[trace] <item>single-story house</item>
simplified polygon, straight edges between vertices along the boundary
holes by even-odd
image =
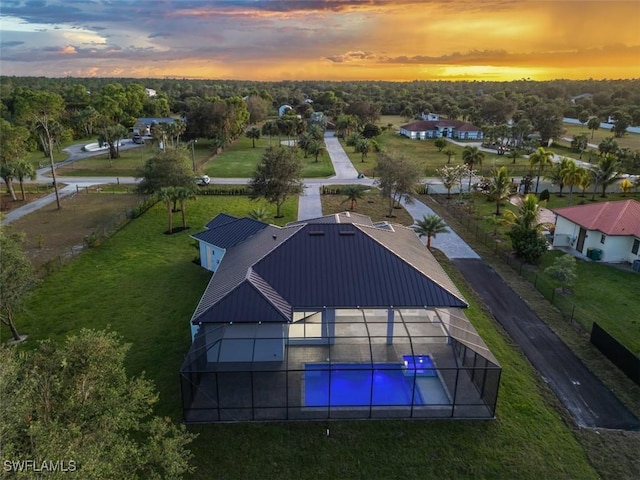
[[[293,108],[292,106],[284,104],[285,105],[281,105],[278,109],[278,116],[281,117],[289,110],[292,110]]]
[[[593,259],[611,263],[631,262],[640,259],[640,202],[633,200],[622,200],[564,207],[553,210],[556,215],[556,220],[553,241],[553,246],[570,248]],[[596,250],[596,255],[592,254]]]
[[[462,312],[468,303],[412,229],[385,222],[375,223],[367,216],[346,212],[280,226],[224,214],[215,217],[204,231],[192,236],[200,243],[201,265],[214,273],[191,318],[192,344],[180,372],[184,420],[189,423],[229,421],[306,420],[357,418],[494,418],[502,367]]]
[[[151,127],[154,125],[163,123],[170,124],[176,121],[177,119],[169,117],[160,117],[156,118],[150,117],[139,117],[130,132],[134,135],[147,136],[151,135]]]
[[[155,89],[145,88],[145,93],[146,93],[148,97],[153,97],[157,96],[157,93]]]
[[[422,120],[420,120],[407,124],[400,127],[400,134],[412,139],[451,138],[465,140],[481,140],[483,137],[483,131],[478,127],[469,123],[457,120],[440,119],[438,114],[429,113],[421,115]]]

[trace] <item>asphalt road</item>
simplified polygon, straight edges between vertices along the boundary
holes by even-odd
[[[640,431],[640,422],[613,394],[536,315],[526,304],[502,279],[487,263],[480,259],[459,258],[452,261],[465,278],[483,300],[496,319],[503,327],[569,411],[579,426],[583,427]]]

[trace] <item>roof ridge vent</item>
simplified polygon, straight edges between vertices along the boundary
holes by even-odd
[[[311,230],[308,232],[310,236],[324,236],[325,234],[326,233],[322,230]]]

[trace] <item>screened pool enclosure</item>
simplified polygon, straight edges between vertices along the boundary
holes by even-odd
[[[487,419],[495,416],[501,368],[477,332],[458,308],[355,308],[351,309],[325,308],[319,311],[294,311],[289,323],[219,323],[201,324],[180,371],[184,419],[188,423],[385,418],[452,418]]]

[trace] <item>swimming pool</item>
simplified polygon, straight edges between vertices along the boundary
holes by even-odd
[[[348,363],[336,364],[323,363],[319,364],[305,364],[304,387],[305,406],[310,407],[341,406],[401,406],[420,405],[424,404],[420,389],[415,383],[414,375],[410,374],[405,364],[401,363],[388,363],[368,364]]]

